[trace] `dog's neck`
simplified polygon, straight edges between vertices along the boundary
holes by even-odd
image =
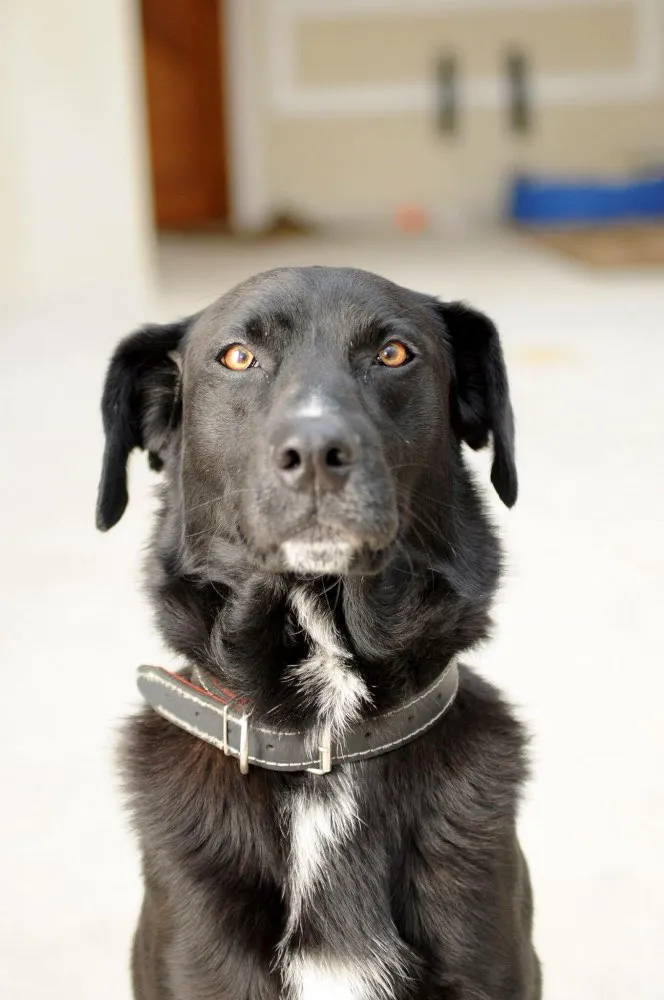
[[[239,696],[250,699],[258,713],[281,725],[322,726],[335,733],[373,710],[384,711],[430,682],[456,654],[485,637],[489,624],[488,611],[496,574],[473,594],[461,595],[449,577],[454,573],[415,572],[397,563],[377,576],[310,580],[260,573],[242,574],[241,579],[208,582],[198,577],[163,573],[155,598],[159,621],[168,643],[192,663],[205,668]]]
[[[288,601],[310,651],[308,655],[287,669],[283,679],[286,685],[293,688],[306,707],[314,710],[318,727],[336,740],[372,706],[372,698],[366,680],[353,664],[353,656],[336,627],[332,606],[328,603],[326,594],[317,594],[305,584],[299,584],[289,592]]]

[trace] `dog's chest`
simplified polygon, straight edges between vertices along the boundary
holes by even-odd
[[[371,818],[363,814],[360,780],[351,766],[326,776],[324,785],[310,783],[292,796],[290,807],[290,853],[287,897],[289,901],[286,930],[280,948],[280,964],[286,1000],[392,1000],[408,978],[406,957],[390,916],[389,901],[385,892],[384,856],[369,852],[364,834]]]
[[[354,935],[354,927],[347,926],[342,938],[331,929],[347,908],[359,888],[356,884],[352,861],[360,824],[360,788],[356,771],[352,765],[323,776],[311,775],[290,791],[284,805],[284,818],[289,840],[287,927],[280,948],[280,965],[288,1000],[370,1000],[387,995],[371,987],[367,957],[348,946]],[[294,668],[292,679],[318,707],[319,733],[338,739],[370,700],[365,684],[350,668],[348,656],[326,611],[302,589],[293,594],[292,605],[312,644],[310,659]],[[307,943],[314,939],[325,943],[315,946]]]
[[[303,947],[293,948],[290,943],[295,936],[307,938],[312,922],[324,924],[326,908],[335,905],[335,899],[347,891],[343,874],[358,822],[357,809],[352,775],[341,773],[326,781],[325,795],[315,787],[299,789],[290,802],[289,910],[282,954],[282,970],[289,1000],[360,1000],[370,996],[362,987],[361,970],[349,955],[345,955],[331,942],[328,951]]]

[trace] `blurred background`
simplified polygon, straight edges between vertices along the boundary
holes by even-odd
[[[204,306],[240,279],[270,266],[319,263],[361,266],[444,298],[465,298],[494,317],[502,333],[518,424],[521,500],[509,515],[490,500],[508,551],[506,583],[497,603],[495,640],[466,658],[507,691],[533,732],[533,781],[523,804],[521,834],[532,871],[537,903],[536,935],[549,1000],[651,1000],[664,997],[664,811],[660,644],[664,549],[662,428],[664,405],[664,0],[5,0],[0,6],[0,393],[1,397],[0,752],[1,813],[0,995],[17,1000],[129,999],[128,948],[140,901],[138,860],[124,814],[112,758],[118,721],[136,705],[134,669],[139,662],[174,664],[153,630],[140,587],[140,567],[152,506],[152,482],[142,455],[132,461],[132,501],[122,522],[107,537],[94,534],[94,501],[102,444],[98,405],[105,364],[116,339],[144,320],[169,320]],[[488,488],[487,456],[471,456],[478,477]]]

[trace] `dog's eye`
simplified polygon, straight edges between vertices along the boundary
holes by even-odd
[[[410,351],[402,342],[394,340],[385,344],[378,354],[377,361],[383,365],[394,368],[402,366],[408,362],[412,356]]]
[[[220,364],[233,371],[244,371],[254,366],[256,362],[254,354],[245,346],[241,344],[233,344],[220,354],[218,360]]]

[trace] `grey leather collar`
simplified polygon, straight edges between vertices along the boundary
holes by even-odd
[[[268,727],[261,721],[251,719],[251,704],[227,691],[208,672],[195,668],[191,680],[158,667],[140,666],[138,672],[138,687],[147,704],[169,721],[239,760],[241,772],[247,774],[250,764],[278,771],[307,771],[314,774],[326,774],[336,764],[359,761],[394,750],[417,738],[431,728],[451,706],[458,690],[459,674],[456,660],[452,660],[432,684],[394,710],[366,718],[349,730],[342,742],[328,741],[312,751],[310,734],[300,731],[290,732]]]

